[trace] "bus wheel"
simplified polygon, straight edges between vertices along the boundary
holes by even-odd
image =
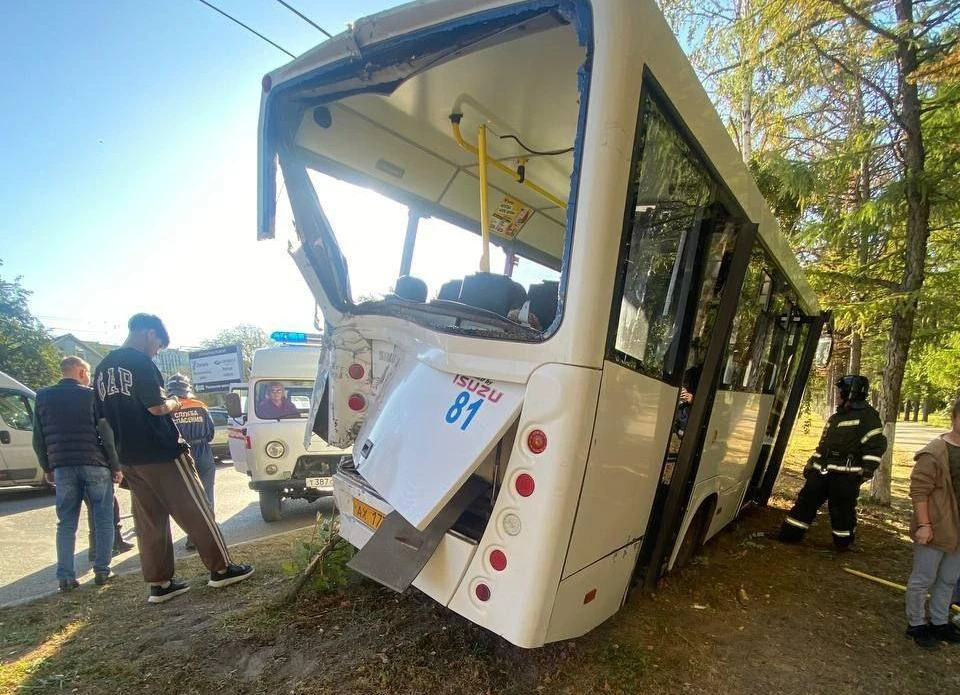
[[[262,518],[266,522],[273,522],[281,520],[281,495],[279,490],[265,490],[259,492],[259,506]]]
[[[690,561],[702,544],[709,519],[711,505],[706,500],[701,505],[688,527],[679,548],[673,567],[674,571],[681,569]]]

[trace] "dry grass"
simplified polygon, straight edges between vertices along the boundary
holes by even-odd
[[[800,483],[799,471],[817,440],[816,422],[810,434],[796,436],[770,509],[750,509],[685,569],[666,579],[654,597],[636,593],[614,618],[581,639],[524,651],[463,620],[413,590],[401,596],[359,578],[332,594],[305,592],[287,612],[276,612],[271,603],[291,581],[279,570],[297,536],[288,536],[242,547],[239,556],[258,565],[253,580],[219,591],[201,585],[202,568],[196,560],[180,563],[180,573],[197,585],[186,595],[164,606],[148,606],[139,577],[124,577],[102,589],[87,587],[73,594],[0,611],[0,692],[176,695],[216,692],[228,687],[232,693],[742,693],[923,694],[952,691],[960,687],[960,649],[921,654],[902,635],[902,594],[842,572],[844,564],[901,583],[910,569],[903,500],[891,508],[864,507],[856,552],[837,556],[830,547],[828,523],[817,523],[804,546],[786,547],[769,540]],[[898,455],[894,472],[895,495],[904,495],[909,459]]]

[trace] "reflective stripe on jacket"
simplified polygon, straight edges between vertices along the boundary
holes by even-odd
[[[859,401],[847,405],[839,410],[830,417],[824,429],[815,454],[809,459],[808,466],[824,474],[831,472],[862,474],[869,478],[880,464],[881,458],[887,447],[887,441],[883,433],[883,427],[878,412],[865,402]]]
[[[215,426],[205,404],[197,399],[181,399],[181,409],[172,415],[174,421],[181,435],[195,449],[199,444],[209,442],[214,438]]]

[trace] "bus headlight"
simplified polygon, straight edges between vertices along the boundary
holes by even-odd
[[[274,440],[267,443],[265,447],[265,452],[268,457],[276,459],[282,457],[285,453],[285,447],[282,442]]]

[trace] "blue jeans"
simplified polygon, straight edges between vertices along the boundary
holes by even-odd
[[[56,576],[60,580],[75,580],[74,556],[77,530],[81,504],[86,498],[93,512],[95,549],[94,572],[108,572],[112,553],[114,529],[113,520],[113,507],[114,491],[111,471],[106,467],[93,465],[57,467],[54,471],[56,498],[56,508],[58,519],[56,538],[58,563]]]

